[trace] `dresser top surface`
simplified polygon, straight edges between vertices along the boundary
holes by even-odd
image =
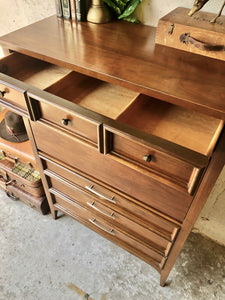
[[[21,53],[35,57],[105,81],[120,85],[156,98],[205,113],[225,120],[225,62],[158,45],[155,45],[155,38],[156,28],[139,24],[132,24],[125,22],[112,22],[105,24],[94,24],[86,22],[73,22],[52,16],[38,22],[1,37],[0,42],[2,46]]]

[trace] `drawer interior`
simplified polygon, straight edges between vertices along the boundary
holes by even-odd
[[[101,114],[110,118],[115,119],[136,99],[139,94],[123,87],[108,83],[102,81],[97,79],[80,74],[75,72],[72,72],[65,77],[46,89],[45,90],[53,94],[68,100],[81,106]]]
[[[125,88],[101,81],[75,72],[72,72],[45,90],[49,92],[94,111],[135,128],[165,139],[210,157],[224,124],[224,121],[168,103],[134,92]]]
[[[118,116],[117,120],[121,122],[154,135],[170,141],[200,153],[207,156],[210,156],[213,150],[224,125],[224,121],[213,117],[209,116],[169,103],[165,102],[143,95],[139,95],[131,104],[129,107]]]
[[[37,59],[15,52],[10,54],[4,58],[0,61],[0,71],[5,74],[28,84],[36,87],[40,89],[44,89],[68,74],[68,73],[72,71]]]
[[[224,124],[224,121],[168,103],[140,94],[123,87],[101,81],[46,62],[15,52],[4,58],[1,62],[0,66],[4,73],[17,79],[58,96],[103,115],[135,128],[162,138],[210,157]]]

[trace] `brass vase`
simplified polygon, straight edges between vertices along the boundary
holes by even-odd
[[[104,4],[102,0],[92,0],[92,4],[88,12],[87,16],[87,20],[88,22],[100,24],[101,23],[106,23],[110,21],[111,21],[111,17],[110,12],[106,5]]]

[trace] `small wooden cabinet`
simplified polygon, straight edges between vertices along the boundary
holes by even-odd
[[[161,285],[165,284],[166,279],[214,184],[224,165],[225,157],[225,134],[224,130],[225,110],[225,85],[224,62],[211,59],[160,46],[154,44],[155,28],[122,22],[115,22],[99,25],[88,23],[78,23],[66,21],[54,16],[9,34],[0,39],[1,44],[9,49],[12,53],[0,62],[0,76],[1,104],[23,115],[26,121],[26,127],[39,163],[39,168],[53,217],[57,217],[57,211],[61,211],[70,216],[149,263],[161,274]]]

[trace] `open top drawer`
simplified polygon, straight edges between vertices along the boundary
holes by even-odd
[[[102,152],[109,155],[132,168],[138,170],[158,179],[167,184],[186,191],[192,194],[204,169],[207,165],[224,125],[224,121],[143,95],[120,86],[115,85],[68,70],[18,53],[14,53],[2,60],[1,68],[8,75],[17,79],[13,88],[7,81],[6,86],[2,88],[4,94],[1,98],[3,103],[5,96],[12,107],[16,107],[22,111],[28,110],[31,120],[44,122],[79,138],[98,148]],[[24,93],[26,89],[28,96],[25,101]],[[21,84],[24,89],[16,89]],[[2,74],[6,78],[11,78]]]
[[[101,152],[103,152],[102,146],[103,144],[101,139],[102,133],[100,129],[101,124],[105,122],[105,116],[115,118],[136,98],[138,94],[122,87],[100,81],[100,80],[77,73],[72,72],[44,90],[59,97],[48,97],[47,93],[43,93],[41,97],[41,101],[37,101],[37,93],[35,96],[28,92],[31,112],[33,119],[48,123],[58,127],[70,133],[94,146],[99,147]],[[69,100],[70,103],[62,103],[62,98]]]
[[[60,78],[66,75],[70,71],[68,70],[34,58],[14,52],[0,60],[0,103],[11,110],[17,111],[20,115],[27,115],[27,107],[25,97],[25,93],[29,86],[29,85],[33,85],[41,89],[45,88]]]

